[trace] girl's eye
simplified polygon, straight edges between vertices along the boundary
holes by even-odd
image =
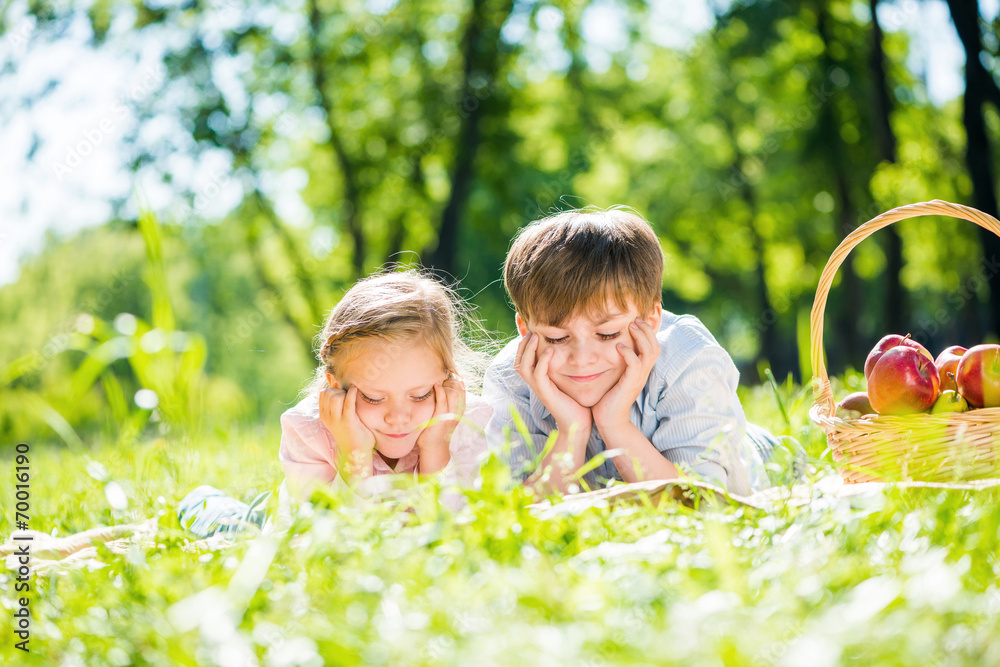
[[[563,343],[568,340],[568,335],[560,338],[556,339],[545,337],[546,342],[549,344],[554,345]]]
[[[621,331],[609,334],[604,334],[600,333],[598,334],[601,339],[606,341],[608,340],[612,340],[620,336]]]
[[[382,403],[385,399],[373,399],[359,392],[359,396],[363,399],[362,400],[370,404],[376,405]]]
[[[432,386],[431,390],[424,395],[419,397],[413,397],[413,399],[411,400],[418,401],[423,401],[429,398],[433,395],[434,391],[433,387]]]

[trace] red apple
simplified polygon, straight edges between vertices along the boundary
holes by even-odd
[[[992,344],[981,344],[968,349],[962,357],[958,365],[957,374],[958,391],[973,407],[1000,407],[1000,345]]]
[[[937,369],[929,356],[910,346],[899,345],[890,349],[882,354],[872,369],[868,382],[868,394],[872,407],[880,414],[899,415],[923,412],[931,408],[938,396],[940,384]]]
[[[935,365],[938,370],[941,389],[956,389],[957,368],[960,360],[967,350],[964,346],[954,345],[943,350],[935,360]],[[953,375],[950,378],[949,373]]]
[[[890,334],[883,337],[870,352],[866,360],[864,368],[864,372],[866,380],[870,378],[871,373],[874,367],[883,354],[889,350],[898,346],[903,346],[915,349],[925,355],[929,361],[933,362],[934,358],[928,350],[918,342],[910,338],[908,333],[906,337],[896,334]]]
[[[849,394],[837,404],[837,415],[846,418],[858,418],[862,416],[876,413],[871,404],[867,392],[860,391]]]

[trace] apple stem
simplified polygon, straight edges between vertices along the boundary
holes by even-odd
[[[956,377],[955,373],[951,372],[948,372],[947,375],[953,382],[955,385],[955,391],[957,395],[958,393],[958,386]]]

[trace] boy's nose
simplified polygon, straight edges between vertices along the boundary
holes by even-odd
[[[567,361],[578,366],[582,366],[596,362],[599,358],[596,346],[592,345],[587,342],[580,342],[569,345]]]

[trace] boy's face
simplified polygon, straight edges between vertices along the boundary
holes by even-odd
[[[631,307],[623,313],[618,306],[610,305],[604,314],[599,316],[576,313],[558,328],[538,322],[525,322],[518,313],[516,317],[518,329],[522,336],[531,331],[539,335],[538,356],[548,347],[553,347],[553,355],[548,367],[548,376],[561,391],[585,408],[594,407],[619,380],[627,369],[625,359],[616,347],[621,342],[636,350],[636,344],[630,333],[629,324],[641,316],[637,308]],[[655,331],[659,329],[662,308],[658,303],[650,312],[642,315]]]

